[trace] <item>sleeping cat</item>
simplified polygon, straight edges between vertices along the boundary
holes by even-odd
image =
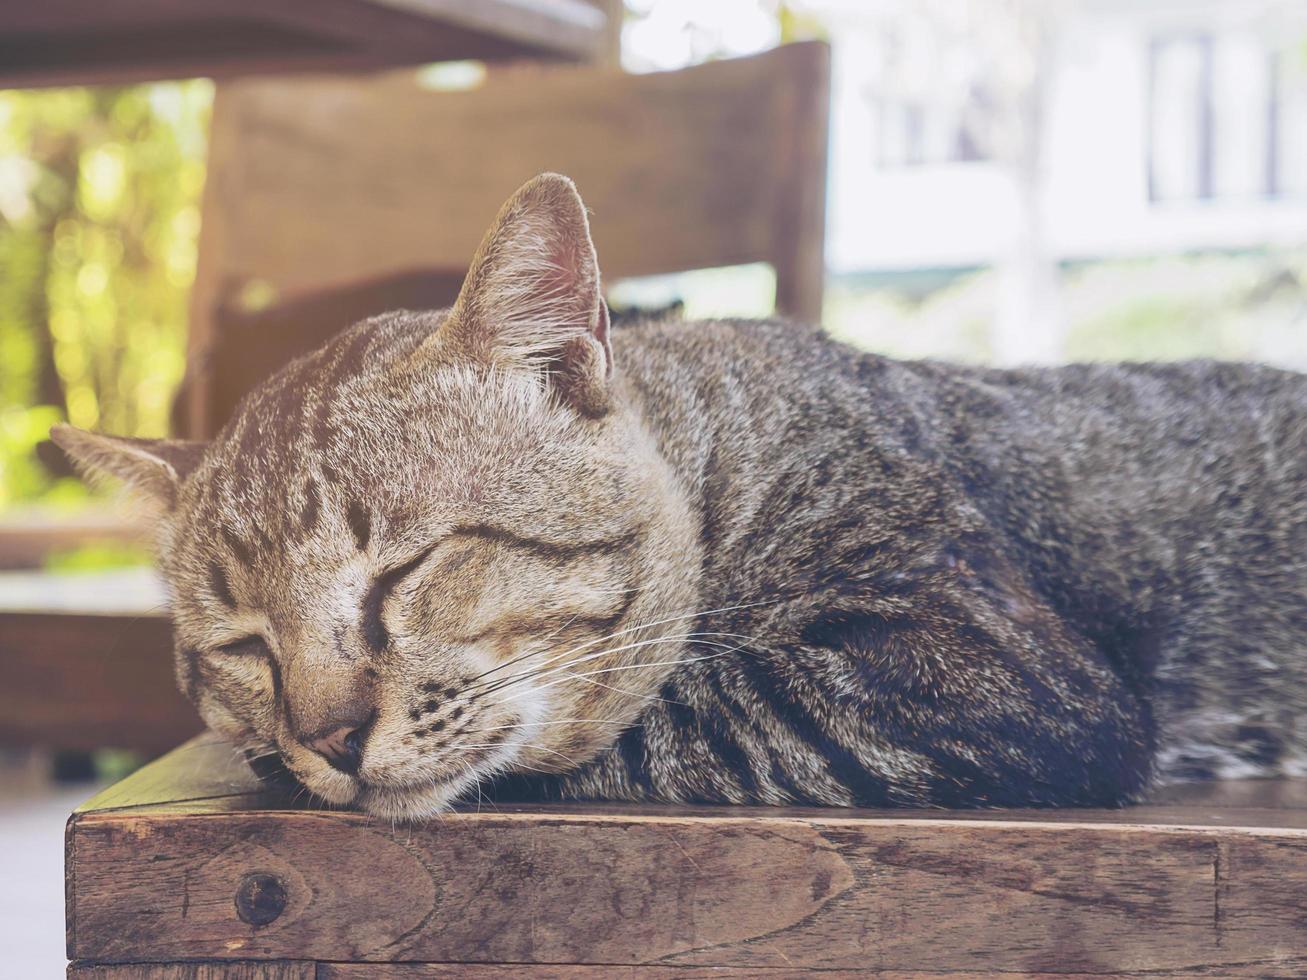
[[[543,174],[520,189],[497,216],[452,310],[393,313],[360,323],[258,387],[212,444],[133,440],[57,427],[52,436],[88,471],[119,476],[159,505],[159,564],[173,596],[178,680],[211,728],[246,748],[260,770],[275,762],[321,799],[395,817],[424,817],[475,793],[690,802],[969,806],[1112,804],[1133,799],[1154,780],[1307,771],[1307,484],[1307,379],[1261,366],[1205,363],[998,370],[890,360],[844,347],[811,328],[780,322],[645,323],[611,332],[583,204],[567,178]]]

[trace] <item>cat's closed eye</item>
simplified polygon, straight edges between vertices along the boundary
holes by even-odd
[[[374,580],[362,603],[364,635],[369,647],[375,651],[383,651],[390,644],[390,635],[382,619],[382,613],[386,601],[397,586],[416,571],[439,546],[432,545],[407,561],[384,572]]]
[[[213,653],[226,656],[253,657],[268,657],[272,653],[266,641],[261,636],[251,635],[221,645],[213,649]]]

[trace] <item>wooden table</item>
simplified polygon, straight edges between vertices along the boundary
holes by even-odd
[[[456,59],[496,60],[517,57],[548,57],[590,61],[608,42],[605,14],[586,0],[109,0],[39,0],[29,3],[6,3],[0,21],[0,88],[46,85],[140,82],[151,79],[311,70],[364,69]]]
[[[1307,783],[1253,781],[1192,787],[1145,806],[1115,811],[936,812],[603,806],[512,806],[448,814],[423,826],[396,826],[355,813],[291,808],[264,791],[227,747],[203,735],[88,802],[71,817],[67,833],[67,911],[70,978],[310,978],[711,977],[896,976],[1302,976],[1307,974]]]

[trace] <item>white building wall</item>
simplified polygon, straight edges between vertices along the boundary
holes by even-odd
[[[1287,197],[1265,197],[1266,102],[1264,85],[1269,3],[1224,3],[1213,0],[1166,0],[1160,3],[1099,0],[1078,5],[1057,33],[1044,130],[1044,225],[1052,259],[1086,259],[1273,246],[1307,246],[1307,172],[1280,175]],[[974,161],[879,170],[871,98],[875,85],[874,16],[843,3],[829,13],[835,50],[829,259],[834,272],[985,265],[1001,261],[1016,234],[1016,196],[1010,174],[998,164]],[[1213,31],[1214,198],[1150,201],[1148,176],[1150,40],[1160,34],[1197,29]],[[1283,156],[1292,164],[1299,145],[1307,145],[1307,95],[1286,91],[1281,138],[1289,148]],[[1183,131],[1166,136],[1167,125],[1190,126],[1190,119],[1158,119],[1163,146],[1183,144]]]

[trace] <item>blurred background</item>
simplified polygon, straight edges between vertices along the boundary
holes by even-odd
[[[764,50],[791,38],[824,37],[833,46],[825,327],[853,344],[886,353],[1008,363],[1194,357],[1251,358],[1303,369],[1307,360],[1307,10],[1288,0],[730,0],[629,0],[622,30],[622,65],[631,72],[661,70]],[[212,82],[193,80],[114,88],[0,91],[0,509],[66,511],[86,504],[87,491],[37,450],[56,420],[140,437],[164,435],[185,365],[188,291],[194,278]],[[774,289],[768,268],[748,266],[621,284],[616,300],[649,305],[683,301],[686,317],[769,313]],[[102,545],[93,552],[48,556],[61,567],[124,559],[135,552]]]
[[[1012,364],[1094,359],[1229,358],[1307,369],[1307,6],[1299,0],[631,0],[606,5],[621,14],[612,55],[628,73],[672,71],[816,38],[831,48],[822,318],[825,329],[856,346],[893,355]],[[55,421],[147,438],[185,429],[183,382],[192,336],[215,82],[200,78],[123,86],[0,89],[0,675],[24,672],[5,714],[37,721],[0,730],[0,825],[14,842],[29,834],[56,849],[63,813],[87,789],[50,790],[48,777],[107,779],[166,747],[158,734],[195,724],[174,705],[147,737],[114,739],[112,710],[85,739],[50,739],[73,711],[93,721],[114,688],[170,692],[163,602],[136,524],[111,493],[86,490],[45,440]],[[752,263],[613,282],[613,308],[676,309],[688,317],[769,315],[781,298],[773,266]],[[465,91],[484,84],[484,65],[463,61],[407,69],[430,91]],[[2,913],[34,934],[60,929],[29,892]],[[236,298],[245,313],[259,313],[281,298],[274,287],[252,279]],[[122,677],[115,657],[153,645],[150,678]],[[81,708],[34,706],[30,691],[83,688]],[[41,673],[46,648],[73,656]],[[52,878],[50,903],[61,902],[62,883]],[[98,630],[106,648],[81,650]]]
[[[663,70],[766,49],[795,38],[825,37],[833,47],[824,325],[853,344],[886,353],[1008,363],[1193,357],[1248,358],[1307,368],[1307,11],[1290,0],[725,0],[628,0],[621,32],[621,65],[631,72]],[[186,359],[188,294],[195,272],[213,83],[193,80],[120,87],[0,91],[0,516],[26,524],[85,507],[89,493],[38,447],[56,420],[139,437],[165,435]],[[620,284],[614,299],[643,306],[683,301],[686,317],[770,312],[774,286],[767,267],[749,266]],[[56,549],[41,560],[60,568],[139,559],[136,548],[103,541],[93,549]]]

